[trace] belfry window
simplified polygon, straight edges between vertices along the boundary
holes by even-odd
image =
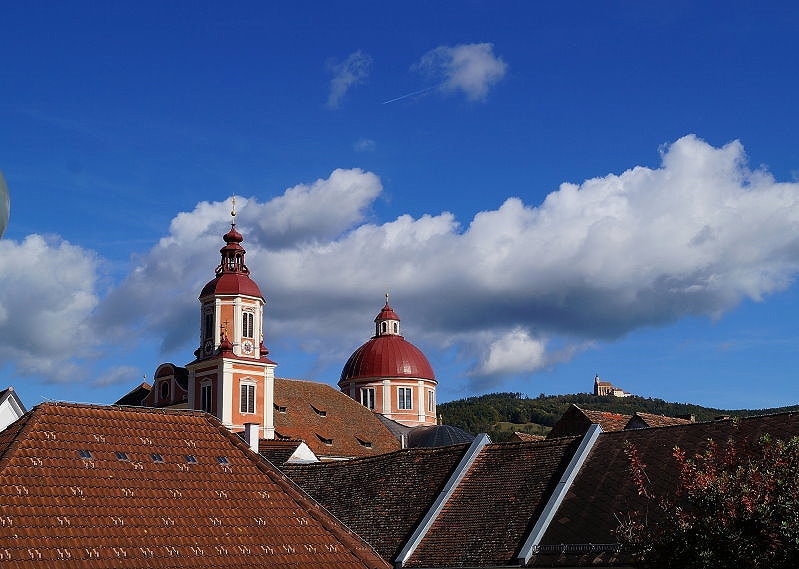
[[[206,339],[213,338],[214,330],[214,317],[212,313],[206,313],[204,316],[204,333],[203,338]]]
[[[249,338],[253,338],[254,322],[254,314],[251,312],[244,312],[242,322],[242,337]]]

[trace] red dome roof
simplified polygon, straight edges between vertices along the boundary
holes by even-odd
[[[220,249],[221,263],[215,270],[216,277],[205,285],[199,297],[201,299],[209,295],[244,295],[256,297],[265,300],[258,286],[249,276],[249,270],[244,262],[245,250],[240,244],[243,240],[243,236],[235,229],[235,224],[232,222],[230,231],[223,236],[226,245]]]
[[[203,288],[199,298],[202,298],[208,295],[247,295],[263,299],[263,296],[257,284],[248,275],[241,273],[222,273],[221,275],[210,281]]]
[[[342,370],[339,385],[351,379],[379,377],[402,377],[426,379],[435,381],[435,376],[428,360],[419,349],[399,335],[384,335],[374,337],[361,346],[352,354]]]

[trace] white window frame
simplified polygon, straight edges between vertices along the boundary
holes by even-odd
[[[397,410],[413,410],[413,387],[397,387]]]
[[[242,381],[240,384],[240,391],[239,395],[240,409],[240,414],[255,414],[257,406],[257,400],[256,395],[257,393],[256,384],[252,382]]]
[[[427,408],[428,413],[435,413],[435,391],[430,388],[427,392],[427,404],[428,410]]]
[[[376,389],[373,387],[363,387],[360,392],[361,398],[361,404],[368,408],[368,409],[373,410],[376,408]]]

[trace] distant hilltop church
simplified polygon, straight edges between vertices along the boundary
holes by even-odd
[[[262,447],[277,446],[277,441],[301,441],[306,456],[335,460],[386,453],[405,446],[425,446],[425,441],[469,442],[474,437],[459,429],[437,425],[436,402],[437,379],[426,356],[400,334],[400,317],[389,304],[387,293],[385,304],[374,320],[374,336],[355,350],[344,366],[338,384],[340,391],[323,383],[275,377],[276,362],[268,357],[269,351],[264,344],[264,297],[246,264],[243,237],[236,229],[234,200],[230,230],[223,236],[224,244],[214,278],[205,285],[199,295],[199,344],[194,353],[195,359],[182,367],[166,362],[157,368],[151,385],[143,383],[116,403],[161,408],[184,408],[204,411],[215,416],[232,431],[243,433],[245,438],[263,441]]]
[[[613,386],[611,382],[601,381],[599,375],[596,375],[594,381],[594,389],[593,394],[596,396],[605,396],[610,395],[616,397],[628,397],[633,394],[627,392],[620,388]]]

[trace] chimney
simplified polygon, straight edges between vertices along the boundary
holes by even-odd
[[[259,441],[260,423],[244,423],[244,439],[247,443],[252,451],[258,453],[259,451]]]

